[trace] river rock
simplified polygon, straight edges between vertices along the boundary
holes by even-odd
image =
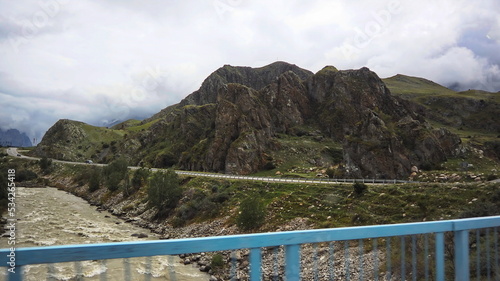
[[[419,171],[418,167],[416,166],[412,166],[411,168],[411,172],[414,173],[418,173]]]
[[[204,265],[200,266],[199,270],[202,272],[209,272],[211,270],[211,266],[207,265]]]
[[[131,235],[132,237],[143,238],[147,238],[148,236],[147,234],[143,233],[135,233]]]
[[[249,262],[247,260],[243,260],[245,261],[242,261],[239,267],[241,270],[248,267],[249,266]]]

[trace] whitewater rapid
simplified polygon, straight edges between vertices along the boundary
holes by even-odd
[[[19,187],[16,191],[16,248],[27,247],[61,245],[133,241],[146,239],[151,240],[159,238],[148,230],[129,224],[105,211],[101,212],[81,198],[55,188],[25,188]],[[181,281],[208,280],[209,276],[190,265],[182,265],[178,257],[170,256],[162,256],[150,258],[137,258],[125,260],[87,261],[76,263],[64,263],[52,265],[33,265],[25,267],[25,280],[120,280],[176,280]],[[0,237],[0,248],[9,248],[7,237]],[[140,239],[131,235],[148,234],[148,237]],[[0,275],[0,280],[6,280],[6,269]]]

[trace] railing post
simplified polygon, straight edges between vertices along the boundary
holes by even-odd
[[[294,244],[296,245],[291,245],[285,246],[285,280],[288,281],[295,281],[300,280],[300,245]]]
[[[436,267],[436,280],[439,281],[444,281],[445,279],[445,266],[444,237],[444,233],[440,232],[435,234],[435,248],[436,253],[435,257]]]
[[[15,273],[9,272],[8,275],[8,281],[22,281],[23,279],[23,267],[21,266],[22,267],[18,267],[15,269]]]
[[[250,251],[250,280],[253,281],[260,281],[262,276],[261,271],[261,252],[260,248],[251,248]]]
[[[460,230],[455,232],[454,236],[455,258],[455,281],[470,281],[469,256],[469,235],[468,230]]]

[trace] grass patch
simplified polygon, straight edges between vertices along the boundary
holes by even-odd
[[[140,121],[136,124],[132,126],[126,128],[125,130],[133,133],[143,131],[148,129],[154,124],[160,120],[161,119],[156,119],[154,120],[143,124],[142,125]]]
[[[236,208],[250,194],[254,194],[260,198],[266,207],[266,225],[260,230],[271,231],[296,218],[307,218],[312,225],[317,228],[323,228],[426,221],[458,218],[471,207],[477,198],[487,198],[495,193],[499,188],[493,184],[460,184],[454,185],[432,184],[372,185],[364,191],[362,196],[358,195],[352,185],[298,184],[257,182],[193,178],[185,187],[196,187],[208,192],[215,186],[223,186],[225,191],[230,197],[220,206],[219,216],[232,215]]]
[[[284,134],[280,134],[275,140],[280,149],[279,150],[270,152],[270,158],[274,164],[274,168],[257,172],[252,175],[257,176],[275,176],[278,171],[283,175],[289,175],[289,177],[303,177],[307,178],[316,177],[318,167],[324,167],[324,163],[339,163],[343,160],[342,153],[342,145],[330,139],[324,139],[319,135],[314,135],[314,132],[308,132],[304,130],[303,135],[297,136],[293,136]]]
[[[429,80],[422,78],[403,75],[398,74],[398,75],[384,79],[382,79],[387,86],[390,90],[392,94],[399,95],[404,95],[410,97],[418,97],[424,95],[443,94],[452,95],[456,93],[454,90],[449,89]]]

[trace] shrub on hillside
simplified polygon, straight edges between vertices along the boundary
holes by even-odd
[[[123,158],[119,158],[110,163],[108,166],[104,167],[103,171],[103,175],[107,188],[111,191],[117,191],[122,180],[124,180],[128,170],[128,165],[127,161]]]
[[[180,187],[179,180],[177,174],[171,169],[169,169],[165,172],[158,172],[154,173],[149,182],[148,193],[148,204],[152,207],[156,207],[158,210],[158,215],[162,216],[170,211],[176,207],[182,195],[182,188]]]
[[[368,188],[366,184],[358,182],[357,182],[353,184],[353,187],[355,194],[359,196],[363,194],[367,189]]]
[[[91,172],[90,174],[89,181],[89,192],[93,192],[98,190],[100,188],[101,176],[101,170],[96,167],[94,167]]]
[[[144,185],[145,183],[146,185],[147,180],[150,175],[150,171],[149,170],[144,168],[140,168],[135,171],[131,181],[131,184],[134,189],[138,189]]]
[[[15,180],[18,182],[21,182],[33,180],[39,177],[38,176],[34,171],[23,169],[23,170],[17,171]]]
[[[266,209],[264,203],[256,196],[250,196],[241,202],[239,210],[241,210],[237,218],[237,223],[238,227],[245,231],[257,229],[264,224],[265,220],[266,213]]]
[[[43,173],[46,174],[50,173],[52,170],[52,160],[47,158],[48,157],[44,157],[39,160],[39,165]]]

